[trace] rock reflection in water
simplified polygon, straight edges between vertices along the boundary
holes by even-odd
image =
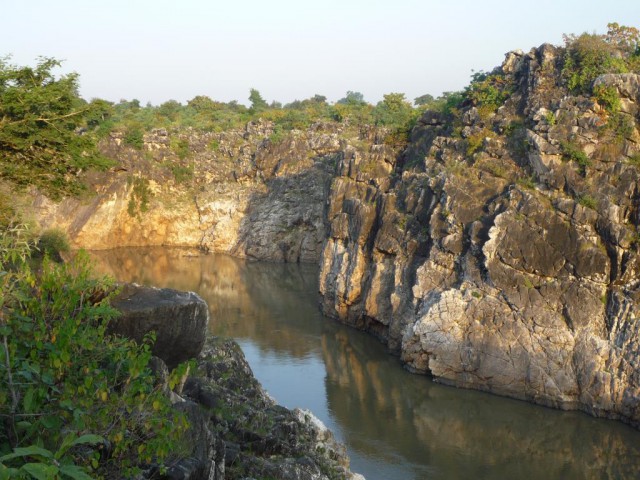
[[[91,252],[97,271],[120,280],[197,292],[209,303],[212,320],[210,326],[213,333],[238,339],[252,339],[262,349],[303,359],[320,348],[319,343],[312,341],[312,336],[320,334],[322,326],[319,322],[301,322],[297,319],[318,318],[317,297],[317,270],[316,266],[261,262],[251,262],[221,254],[203,255],[195,249],[155,248],[128,248]],[[315,327],[310,333],[309,325]]]
[[[194,252],[172,249],[124,249],[95,253],[98,270],[123,280],[196,291],[210,304],[212,333],[236,338],[257,351],[253,367],[266,388],[286,405],[288,396],[306,404],[299,405],[314,410],[348,444],[353,470],[363,473],[368,479],[477,478],[529,478],[596,479],[640,478],[640,433],[620,423],[595,419],[576,412],[561,412],[476,392],[442,386],[404,371],[396,359],[388,356],[381,345],[371,337],[322,318],[317,308],[317,268],[308,266],[248,262],[221,255],[193,256]],[[295,372],[306,361],[325,369],[324,385],[304,386],[309,381],[324,382],[320,377]],[[287,379],[279,372],[266,372],[286,364]],[[318,398],[317,391],[324,391],[324,398]]]
[[[436,469],[429,478],[482,478],[601,479],[640,478],[640,433],[622,424],[589,417],[578,412],[563,412],[478,392],[441,386],[397,368],[396,360],[382,357],[381,346],[359,341],[360,332],[344,330],[335,334],[334,338],[324,337],[322,343],[327,375],[327,394],[331,410],[335,414],[345,433],[347,442],[366,455],[379,455],[380,447],[374,440],[383,439],[412,464],[427,464]]]

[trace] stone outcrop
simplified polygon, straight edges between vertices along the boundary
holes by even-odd
[[[321,262],[320,285],[325,313],[381,337],[412,371],[428,374],[440,382],[492,392],[559,408],[577,409],[640,426],[640,353],[638,311],[638,279],[639,172],[636,164],[640,147],[638,104],[640,74],[603,75],[595,83],[613,87],[621,99],[621,112],[608,111],[592,97],[570,95],[562,84],[556,47],[545,45],[528,53],[512,52],[496,72],[511,89],[504,104],[488,114],[469,101],[457,117],[427,111],[415,128],[408,149],[393,164],[396,179],[389,185],[380,174],[354,174],[347,161],[341,161],[339,176],[333,181],[327,209],[328,235]]]
[[[152,348],[153,354],[163,360],[170,369],[182,362],[196,357],[201,351],[206,338],[209,319],[209,311],[206,302],[193,292],[181,292],[170,289],[162,289],[134,284],[123,284],[118,294],[111,302],[112,306],[121,312],[120,316],[109,323],[108,328],[110,333],[125,336],[140,342],[144,342],[145,336],[153,332],[155,337]]]
[[[207,304],[195,293],[126,284],[110,304],[123,314],[109,324],[110,332],[140,341],[152,330],[157,335],[152,350],[154,354],[150,365],[160,387],[170,395],[175,408],[183,412],[189,423],[189,430],[185,436],[190,454],[173,462],[164,473],[153,466],[139,478],[160,478],[166,480],[229,480],[253,477],[286,480],[336,480],[340,479],[365,480],[362,476],[350,472],[345,447],[334,439],[333,435],[311,412],[287,409],[275,403],[255,378],[239,346],[233,341],[210,337],[205,341],[209,312]],[[173,392],[168,385],[168,371],[179,363],[197,357],[197,370],[190,373]]]
[[[285,480],[321,480],[340,479],[365,480],[362,476],[349,471],[349,462],[344,446],[338,443],[322,423],[309,412],[298,410],[291,411],[275,403],[262,388],[255,378],[238,345],[234,341],[210,338],[198,360],[199,371],[203,374],[188,379],[183,392],[184,397],[205,408],[200,410],[209,439],[199,445],[212,445],[211,451],[217,455],[209,464],[208,470],[210,477],[186,477],[193,479],[213,479],[271,478]],[[169,478],[185,478],[177,476]]]

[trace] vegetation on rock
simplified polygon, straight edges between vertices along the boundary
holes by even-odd
[[[640,70],[640,31],[633,27],[621,26],[616,23],[609,23],[607,34],[601,35],[584,33],[578,36],[574,35],[565,35],[565,42],[566,46],[562,74],[567,83],[568,88],[575,94],[590,93],[596,77],[606,73],[623,73]]]

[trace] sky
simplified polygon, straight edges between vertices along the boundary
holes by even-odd
[[[456,91],[468,84],[472,71],[489,71],[502,62],[506,52],[518,49],[527,51],[546,42],[561,45],[563,33],[605,33],[607,23],[614,22],[640,28],[640,3],[636,0],[538,0],[534,1],[476,0],[275,0],[107,0],[0,0],[0,56],[12,55],[8,63],[32,66],[40,55],[65,61],[59,73],[78,72],[81,94],[85,99],[100,98],[112,101],[136,99],[158,105],[170,99],[185,103],[196,95],[206,95],[217,101],[248,103],[249,90],[256,87],[266,100],[286,103],[320,94],[335,102],[349,91],[361,92],[369,103],[377,103],[386,93],[401,92],[410,100],[424,94],[438,95],[445,91]]]

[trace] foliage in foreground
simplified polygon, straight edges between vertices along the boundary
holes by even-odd
[[[70,264],[54,264],[46,256],[37,274],[30,266],[30,249],[24,228],[14,226],[0,238],[0,478],[74,479],[101,478],[131,478],[136,472],[150,465],[162,466],[182,453],[183,435],[187,426],[185,418],[173,410],[167,397],[155,383],[148,365],[151,355],[149,342],[139,346],[132,341],[107,335],[106,325],[117,313],[109,304],[109,297],[101,299],[111,286],[109,279],[92,279],[87,256],[81,254]]]

